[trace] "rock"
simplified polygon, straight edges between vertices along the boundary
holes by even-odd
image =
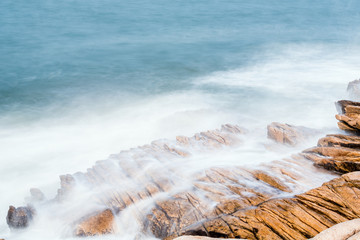
[[[296,240],[307,239],[315,236],[320,232],[339,223],[358,218],[360,217],[360,172],[353,172],[342,176],[331,181],[324,183],[321,187],[313,189],[303,194],[290,198],[271,199],[253,207],[239,210],[229,214],[223,214],[213,218],[206,220],[183,229],[178,233],[171,236],[174,238],[178,235],[190,235],[196,233],[211,237],[215,236],[229,238],[262,239],[292,239]]]
[[[114,233],[114,216],[111,210],[108,209],[101,212],[96,213],[93,215],[85,217],[79,221],[79,222],[76,226],[75,235],[78,236],[92,236],[108,234]]]
[[[359,80],[355,80],[351,82],[348,84],[347,91],[351,100],[358,101],[360,101],[360,78]]]
[[[290,158],[271,162],[253,167],[246,167],[236,165],[219,167],[204,168],[200,171],[189,169],[188,163],[198,159],[190,157],[199,153],[211,156],[213,149],[225,149],[229,146],[238,146],[244,139],[245,131],[234,125],[225,125],[220,129],[203,132],[196,134],[192,137],[177,137],[175,141],[161,140],[155,141],[150,144],[135,148],[112,155],[107,160],[99,161],[92,167],[83,172],[61,176],[61,186],[55,199],[47,201],[46,204],[58,204],[62,206],[84,205],[82,209],[87,213],[91,206],[102,206],[107,210],[91,214],[81,218],[82,214],[74,217],[73,211],[64,211],[64,215],[69,214],[65,219],[72,219],[74,235],[81,236],[89,236],[105,234],[114,232],[114,214],[122,214],[127,210],[137,209],[134,215],[134,224],[140,223],[143,232],[150,232],[159,238],[172,238],[182,235],[204,235],[212,237],[235,237],[250,238],[261,236],[277,239],[277,233],[259,221],[260,215],[250,209],[257,209],[261,206],[274,209],[275,213],[267,217],[272,221],[277,221],[274,215],[279,214],[286,214],[284,208],[292,208],[295,200],[281,202],[285,207],[267,205],[280,198],[284,199],[302,193],[335,177],[335,173],[330,173],[313,166],[313,162],[300,155],[295,155]],[[356,140],[342,138],[332,142],[335,147],[346,148]],[[241,229],[242,235],[228,234],[229,226]],[[317,227],[312,236],[329,226],[334,225],[329,223],[323,227]],[[224,222],[223,217],[232,218],[234,213],[240,213],[230,222]],[[294,236],[302,234],[300,230],[294,230]],[[254,227],[247,227],[251,223],[255,223]],[[86,199],[81,197],[86,193]],[[245,211],[247,215],[241,216]]]
[[[21,207],[15,208],[14,206],[10,206],[8,211],[7,218],[6,216],[7,223],[10,228],[16,229],[28,227],[35,213],[35,210],[29,206],[25,207]]]
[[[280,196],[290,196],[295,193],[302,192],[304,188],[302,186],[315,183],[317,178],[322,184],[324,174],[320,170],[313,167],[311,162],[299,156],[294,156],[294,158],[271,162],[257,167],[263,170],[244,169],[244,167],[220,168],[212,168],[206,171],[206,175],[197,179],[194,183],[192,190],[176,194],[165,200],[156,202],[156,206],[148,216],[148,220],[145,224],[153,233],[158,238],[167,238],[171,239],[178,236],[181,232],[187,235],[203,235],[213,237],[221,237],[234,238],[240,236],[233,236],[224,234],[217,229],[228,228],[227,224],[223,223],[221,219],[217,219],[216,226],[212,223],[213,228],[206,229],[190,228],[204,221],[226,215],[246,209],[251,209]],[[302,176],[297,173],[306,171],[306,176]],[[247,238],[247,235],[243,235],[242,238]],[[245,228],[241,231],[246,232]]]
[[[256,179],[260,180],[282,191],[287,192],[291,192],[291,189],[283,183],[282,182],[281,180],[274,176],[270,176],[267,172],[257,170],[253,172],[253,173]]]
[[[286,144],[293,146],[294,146],[302,142],[307,138],[312,135],[314,135],[317,131],[313,129],[308,128],[299,126],[295,126],[287,124],[283,124],[275,122],[274,122],[267,126],[267,132],[268,138],[272,139],[277,142],[279,143]]]
[[[360,131],[360,103],[347,100],[341,100],[336,103],[337,108],[339,113],[340,114],[336,115],[336,119],[339,120],[338,125],[339,128],[343,130],[352,132],[356,132],[356,133]]]
[[[174,239],[176,240],[220,240],[224,238],[211,238],[203,236],[184,236],[180,237]]]
[[[36,202],[40,202],[45,200],[45,196],[41,190],[36,188],[31,188],[30,191],[31,196],[31,200],[30,201]]]
[[[360,219],[354,219],[337,224],[323,231],[317,235],[313,238],[310,240],[356,240],[360,239]]]
[[[336,171],[341,173],[345,173],[355,171],[360,171],[360,137],[356,136],[350,136],[339,134],[332,134],[320,139],[317,147],[311,148],[303,151],[302,155],[308,159],[312,160],[316,165],[332,171]]]

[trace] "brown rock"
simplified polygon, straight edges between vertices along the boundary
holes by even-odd
[[[356,132],[360,131],[360,103],[358,102],[351,101],[347,100],[341,100],[336,103],[337,108],[339,113],[340,114],[336,115],[336,119],[339,120],[338,127],[343,130],[352,132]]]
[[[202,233],[208,236],[217,236],[233,238],[258,239],[297,239],[295,240],[307,239],[315,236],[320,232],[338,223],[353,219],[360,218],[360,172],[350,173],[326,183],[322,186],[291,198],[276,199],[272,199],[262,203],[249,209],[242,209],[230,214],[225,214],[192,226],[187,229],[180,230],[180,235],[188,235],[192,233]]]
[[[176,240],[220,240],[224,238],[211,238],[203,236],[184,236],[180,237],[174,239]]]
[[[355,171],[360,171],[360,137],[356,136],[350,136],[338,134],[333,135],[328,135],[318,141],[318,147],[316,147],[303,151],[302,155],[308,159],[312,160],[316,165],[324,168],[328,170],[344,173]]]
[[[303,141],[311,135],[312,135],[317,132],[316,130],[308,128],[286,124],[276,123],[278,122],[274,122],[267,126],[267,132],[268,138],[272,139],[277,142],[279,143],[286,144],[294,146]]]
[[[196,134],[192,137],[179,137],[172,142],[163,140],[155,141],[149,144],[113,155],[107,160],[99,161],[85,172],[61,176],[61,187],[56,198],[67,204],[71,201],[79,201],[75,196],[85,189],[89,189],[91,204],[102,204],[107,210],[89,215],[74,223],[74,234],[78,236],[91,236],[114,232],[114,214],[122,214],[122,210],[137,203],[138,212],[134,218],[143,224],[144,232],[151,231],[157,238],[173,238],[184,234],[191,235],[203,235],[213,237],[239,237],[251,239],[255,237],[265,236],[269,239],[277,239],[279,235],[273,230],[272,221],[283,228],[290,234],[300,238],[304,236],[303,231],[312,236],[327,227],[332,226],[334,221],[323,219],[317,213],[318,209],[306,215],[308,223],[304,224],[291,216],[286,215],[289,209],[294,209],[293,215],[305,215],[306,211],[296,198],[280,202],[271,202],[277,198],[304,192],[314,185],[319,186],[323,181],[323,176],[327,179],[333,178],[332,174],[326,173],[313,166],[312,162],[299,155],[284,160],[267,163],[253,169],[236,166],[215,167],[198,172],[193,172],[186,175],[181,171],[182,165],[172,163],[180,160],[185,163],[188,157],[199,152],[210,151],[215,148],[223,148],[241,143],[244,131],[239,126],[225,125],[220,129],[203,132]],[[334,147],[347,148],[357,139],[344,139],[333,140]],[[298,224],[304,230],[285,228],[281,223],[283,218],[293,218],[293,225]],[[323,149],[322,154],[336,154],[336,157],[358,157],[339,150],[327,152]],[[139,209],[145,199],[154,198],[154,207],[150,209]],[[308,226],[312,220],[312,216],[319,217],[322,222],[317,222],[312,229]],[[344,220],[341,214],[334,216],[339,222]],[[49,201],[49,204],[59,204],[59,201]],[[185,179],[187,188],[183,189]],[[305,170],[306,175],[302,174]]]
[[[75,234],[77,236],[93,236],[98,235],[109,234],[114,232],[114,216],[111,210],[108,209],[90,216],[84,218],[80,220],[76,227]]]
[[[258,171],[254,171],[253,174],[255,177],[257,179],[269,184],[270,185],[282,191],[287,192],[291,192],[291,189],[287,186],[281,182],[281,180],[274,176],[271,176],[267,173],[266,172],[257,170]]]
[[[28,227],[35,213],[35,210],[29,206],[25,207],[20,207],[16,208],[13,206],[9,206],[9,208],[8,213],[6,218],[8,226],[11,228],[16,229]]]

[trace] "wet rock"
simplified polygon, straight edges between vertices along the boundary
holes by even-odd
[[[302,155],[308,159],[312,160],[316,165],[324,168],[328,170],[344,173],[355,171],[360,171],[360,136],[351,136],[339,134],[334,134],[332,135],[328,135],[318,141],[318,146],[307,150],[303,151]]]
[[[336,119],[339,120],[338,125],[339,128],[343,130],[358,133],[360,130],[360,103],[358,102],[351,101],[347,100],[341,100],[336,103],[336,104],[339,114],[336,115]]]
[[[55,199],[58,201],[62,201],[69,195],[71,191],[74,187],[76,182],[74,176],[73,176],[70,174],[65,174],[67,175],[62,175],[58,178],[60,178],[60,185],[61,187],[58,191],[57,195]]]
[[[224,238],[211,238],[203,236],[184,236],[180,237],[174,239],[176,240],[220,240]]]
[[[207,236],[219,236],[227,238],[266,239],[292,239],[296,240],[307,239],[315,236],[320,232],[339,223],[358,218],[360,217],[360,172],[352,172],[344,175],[331,181],[324,183],[321,187],[313,189],[303,194],[290,198],[271,199],[251,208],[245,209],[241,209],[230,214],[223,214],[216,217],[188,227],[187,229],[182,229],[178,234],[174,233],[174,238],[178,235],[190,235],[195,232],[204,234]]]
[[[260,180],[282,191],[287,192],[291,192],[291,189],[283,183],[282,182],[281,180],[274,176],[271,176],[270,174],[263,171],[255,170],[253,173],[256,179]]]
[[[43,192],[40,189],[36,188],[31,188],[30,191],[31,197],[31,201],[36,202],[40,202],[45,200],[45,196]]]
[[[16,229],[28,227],[35,213],[35,210],[29,206],[25,207],[21,207],[15,208],[14,206],[10,206],[8,211],[7,218],[6,216],[7,223],[10,228]]]
[[[114,232],[114,214],[122,214],[123,210],[136,204],[137,212],[134,216],[134,221],[139,222],[144,232],[151,232],[158,238],[172,238],[182,235],[201,235],[213,237],[233,237],[252,238],[256,236],[266,236],[270,239],[277,239],[278,235],[266,224],[259,222],[260,215],[250,209],[261,209],[259,205],[276,211],[267,218],[275,222],[280,220],[274,215],[287,213],[284,209],[292,208],[292,199],[289,203],[284,200],[284,207],[266,205],[278,198],[290,197],[295,194],[302,193],[314,186],[318,186],[326,180],[334,179],[334,174],[326,172],[313,166],[313,162],[300,155],[295,155],[290,158],[259,165],[254,168],[244,168],[242,164],[222,167],[212,167],[203,171],[189,171],[187,162],[195,160],[189,157],[194,154],[208,152],[218,148],[226,149],[227,146],[238,146],[244,139],[245,130],[233,125],[225,125],[220,129],[203,132],[196,134],[192,137],[178,137],[173,141],[159,140],[146,145],[112,155],[108,160],[99,161],[85,172],[60,176],[61,186],[55,201],[49,201],[49,204],[70,204],[72,200],[78,204],[79,198],[84,192],[88,193],[84,204],[95,204],[104,206],[107,210],[86,216],[77,221],[73,221],[74,234],[78,236],[89,236],[105,234]],[[346,148],[345,144],[352,144],[351,140],[341,139],[333,142],[337,147]],[[317,227],[313,234],[317,233],[332,224],[328,224],[324,227]],[[149,201],[154,204],[141,209],[142,203]],[[236,229],[241,230],[242,235],[235,235]],[[299,230],[295,230],[294,236],[298,235]],[[82,217],[77,215],[74,220]],[[186,180],[186,188],[183,187]],[[232,218],[227,220],[223,218]]]
[[[114,233],[114,216],[111,210],[108,209],[101,212],[82,218],[76,226],[75,235],[78,236],[92,236],[108,234]]]
[[[240,236],[223,233],[227,231],[231,232],[227,223],[223,221],[222,216],[230,215],[236,212],[246,211],[244,209],[252,209],[262,204],[280,196],[290,196],[298,192],[303,192],[300,186],[315,182],[319,175],[323,176],[320,170],[313,167],[311,162],[299,156],[294,156],[294,158],[271,162],[257,167],[263,170],[256,170],[246,169],[242,167],[222,168],[213,168],[206,171],[206,175],[197,179],[194,184],[193,190],[177,194],[166,200],[156,202],[156,206],[147,217],[146,225],[153,233],[158,238],[167,238],[171,239],[180,235],[198,235],[202,236],[234,238],[240,237],[246,239],[254,236],[253,232],[258,228],[254,227],[249,233],[246,227],[240,230],[245,234]],[[269,231],[265,234],[265,226],[261,236],[272,236],[276,233]],[[234,227],[239,228],[245,224],[237,221]],[[203,225],[199,228],[191,228],[204,222],[210,225]],[[303,172],[306,168],[306,176],[302,176],[296,173]],[[274,211],[285,211],[280,206]],[[208,219],[217,219],[213,222],[208,222]],[[258,216],[254,216],[254,221]]]
[[[274,122],[267,126],[267,132],[268,138],[272,139],[277,142],[279,143],[286,144],[293,146],[303,141],[310,136],[315,134],[317,131],[313,129],[308,128],[299,126],[295,126],[291,125]]]

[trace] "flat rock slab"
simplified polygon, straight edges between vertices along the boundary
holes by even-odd
[[[359,240],[360,238],[360,219],[355,219],[353,220],[348,221],[341,223],[340,223],[330,228],[323,231],[313,238],[310,240]]]

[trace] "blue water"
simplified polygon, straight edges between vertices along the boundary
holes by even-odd
[[[23,1],[1,0],[0,8],[0,113],[10,114],[14,111],[34,111],[34,114],[50,104],[59,103],[65,104],[73,98],[92,93],[98,96],[128,92],[144,95],[155,94],[177,90],[193,88],[193,79],[218,71],[224,71],[249,65],[260,59],[262,52],[271,48],[288,44],[339,44],[345,48],[359,43],[360,1],[316,1],[310,0],[292,1],[278,0],[274,1],[234,0],[219,1],[213,0],[164,1],[82,0],[44,0]]]

